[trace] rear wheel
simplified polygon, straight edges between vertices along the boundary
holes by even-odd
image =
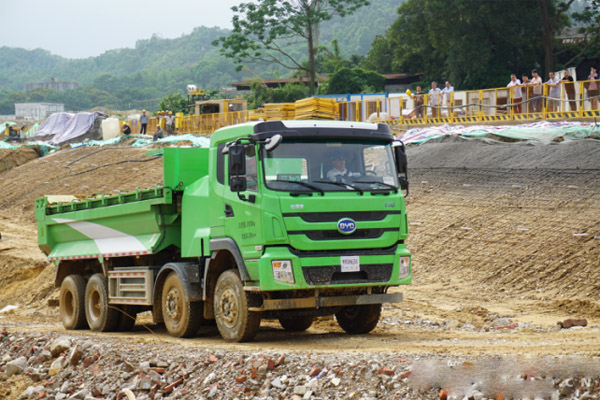
[[[376,326],[380,318],[382,305],[380,304],[372,304],[368,305],[347,306],[335,314],[336,319],[341,328],[349,334],[363,334],[371,332]]]
[[[282,317],[278,319],[280,324],[286,331],[295,332],[301,332],[307,330],[312,324],[315,318],[311,317]]]
[[[242,282],[236,270],[227,270],[220,275],[217,281],[215,289],[214,308],[215,317],[218,329],[222,337],[227,341],[240,342],[253,340],[260,326],[261,316],[260,312],[254,312],[248,311],[252,301],[251,295],[244,291]]]
[[[82,329],[88,328],[87,327],[85,312],[85,289],[86,287],[84,279],[81,275],[68,275],[63,281],[60,288],[59,301],[59,310],[62,323],[65,328],[69,330]]]
[[[113,306],[109,305],[107,286],[106,278],[102,274],[98,273],[93,275],[88,281],[85,292],[86,314],[86,318],[89,326],[92,331],[97,331],[104,332],[116,330],[119,320],[119,311]]]
[[[163,317],[166,328],[171,335],[177,337],[190,337],[196,334],[202,321],[202,310],[201,303],[197,302],[190,302],[186,300],[185,290],[181,281],[175,272],[171,272],[166,279],[162,291],[162,296],[161,300]]]

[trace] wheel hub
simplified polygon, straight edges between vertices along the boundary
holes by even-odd
[[[169,318],[174,321],[178,321],[181,316],[181,299],[179,293],[176,289],[171,289],[167,294],[165,307],[166,313]]]
[[[230,289],[224,292],[221,298],[220,304],[220,308],[222,320],[227,326],[231,327],[236,323],[238,316],[239,311],[236,297],[233,291]]]

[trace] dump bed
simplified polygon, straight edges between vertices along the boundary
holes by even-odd
[[[68,202],[50,203],[47,196],[36,200],[36,218],[38,222],[38,240],[40,248],[52,260],[103,258],[142,255],[155,253],[170,245],[180,246],[180,218],[175,202],[174,192],[169,188],[157,186],[153,189],[138,190],[128,193],[122,193],[111,196],[101,196]]]

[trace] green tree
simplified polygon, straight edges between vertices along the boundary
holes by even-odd
[[[170,111],[174,113],[189,113],[188,105],[188,101],[181,93],[177,92],[178,93],[169,93],[166,97],[162,98],[159,107],[159,111]]]
[[[293,2],[286,0],[258,0],[258,3],[243,3],[236,7],[231,7],[235,14],[232,21],[234,29],[229,36],[224,36],[213,42],[214,46],[221,45],[221,54],[228,58],[232,58],[239,68],[246,62],[261,62],[280,65],[288,70],[303,70],[307,72],[310,78],[309,94],[314,92],[316,80],[315,55],[318,45],[318,35],[320,24],[325,21],[331,20],[334,16],[344,16],[352,13],[361,7],[368,4],[368,0],[298,0]],[[291,51],[292,47],[301,41],[306,43],[308,54],[308,66],[303,65],[301,56],[297,56]]]
[[[329,77],[327,92],[329,94],[359,93],[370,92],[380,92],[384,90],[385,78],[377,72],[358,68],[349,69],[349,68],[344,67],[339,69]]]

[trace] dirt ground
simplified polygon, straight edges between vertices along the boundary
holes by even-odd
[[[305,333],[291,334],[282,330],[276,323],[265,321],[255,341],[244,344],[227,344],[219,338],[216,329],[208,327],[197,338],[181,340],[169,337],[161,327],[151,325],[149,316],[141,317],[134,333],[112,334],[138,343],[157,342],[235,350],[265,350],[329,352],[395,352],[446,355],[571,355],[600,356],[600,140],[590,139],[544,145],[525,143],[505,143],[483,139],[471,140],[451,139],[409,147],[410,194],[407,200],[410,234],[407,245],[413,254],[413,284],[399,289],[405,296],[404,303],[385,306],[382,319],[376,330],[369,335],[351,336],[344,334],[333,319],[322,319]],[[162,180],[162,160],[145,156],[146,149],[118,148],[79,148],[61,151],[41,158],[21,159],[20,164],[0,173],[0,309],[8,305],[19,306],[16,310],[0,314],[0,325],[22,330],[64,332],[58,320],[58,309],[47,307],[47,300],[57,294],[53,288],[54,268],[37,248],[34,209],[35,198],[47,194],[74,194],[82,196],[151,187]],[[587,326],[561,330],[556,323],[568,318],[586,318]]]

